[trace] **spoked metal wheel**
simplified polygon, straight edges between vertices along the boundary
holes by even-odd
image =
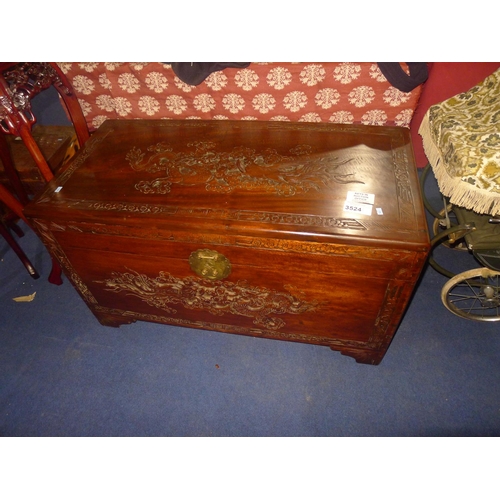
[[[441,293],[441,299],[448,310],[460,317],[478,321],[500,321],[500,273],[487,268],[478,268],[461,273],[450,279],[444,286]]]

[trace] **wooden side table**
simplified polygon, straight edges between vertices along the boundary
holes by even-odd
[[[0,191],[0,200],[7,209],[5,216],[10,221],[17,216],[25,220],[20,207],[27,205],[28,197],[15,166],[5,135],[6,134],[18,137],[22,140],[46,184],[55,176],[33,133],[33,125],[37,122],[31,108],[31,101],[36,95],[52,86],[57,90],[62,99],[74,128],[78,142],[81,148],[90,137],[83,113],[69,81],[55,63],[9,63],[0,63],[0,158],[3,164],[5,173],[10,184],[11,192],[2,185]],[[59,264],[53,259],[53,268],[48,280],[55,284],[61,284],[60,269]],[[24,263],[28,260],[21,250],[14,245],[14,249]],[[37,272],[32,272],[30,266],[25,264],[32,277],[36,277]],[[7,233],[1,232],[13,247],[12,242],[9,238],[7,226]]]

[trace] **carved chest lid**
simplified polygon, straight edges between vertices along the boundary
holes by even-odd
[[[378,240],[411,244],[426,244],[428,240],[409,131],[405,128],[285,122],[170,120],[111,120],[104,123],[76,156],[27,210],[27,215],[40,218],[97,221],[101,223],[191,227],[195,230],[220,231],[320,240],[335,238]]]

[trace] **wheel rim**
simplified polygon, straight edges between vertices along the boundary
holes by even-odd
[[[500,273],[487,268],[480,268],[467,271],[457,275],[448,281],[442,289],[441,298],[446,308],[457,316],[468,319],[479,321],[496,321],[500,320]]]

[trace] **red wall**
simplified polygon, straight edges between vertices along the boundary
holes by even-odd
[[[417,109],[414,114],[411,125],[411,133],[417,167],[424,168],[428,161],[423,150],[422,141],[418,131],[419,127],[424,116],[430,106],[443,101],[459,93],[465,92],[483,80],[500,67],[500,63],[496,62],[449,63],[445,62],[429,63],[429,77],[424,85]]]

